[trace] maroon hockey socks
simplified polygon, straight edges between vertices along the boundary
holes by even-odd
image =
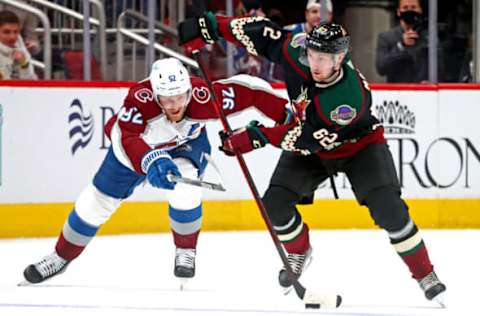
[[[200,231],[198,231],[194,233],[186,235],[182,235],[176,232],[172,229],[172,232],[175,246],[178,248],[182,248],[186,249],[188,248],[192,249],[196,249],[197,241]]]
[[[433,266],[430,261],[427,249],[418,231],[415,226],[414,232],[411,236],[407,238],[402,241],[395,241],[391,239],[392,244],[397,252],[408,267],[414,278],[418,280],[421,279],[433,271]]]
[[[70,261],[78,257],[98,231],[99,227],[92,226],[85,222],[79,217],[74,208],[70,214],[65,223],[62,231],[57,241],[55,249],[58,255],[66,260]]]

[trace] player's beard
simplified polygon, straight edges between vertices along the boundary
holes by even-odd
[[[324,83],[328,83],[336,79],[339,73],[339,69],[334,68],[336,67],[331,67],[330,70],[327,75],[320,74],[316,74],[312,73],[312,78],[315,80],[313,81]]]

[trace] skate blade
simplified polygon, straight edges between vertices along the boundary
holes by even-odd
[[[446,299],[444,293],[439,293],[438,295],[433,298],[433,301],[440,305],[441,308],[446,308]]]
[[[186,290],[185,289],[187,284],[190,279],[191,278],[187,278],[177,277],[178,281],[179,279],[180,285],[179,284],[180,291]]]
[[[311,255],[305,264],[302,274],[303,275],[310,265],[313,259],[313,255],[312,257]],[[282,287],[284,295],[288,295],[292,290],[294,288],[293,285],[292,286],[286,287]],[[301,277],[302,276],[298,277],[301,278]]]
[[[29,282],[30,281],[24,280],[20,282],[16,285],[20,287],[23,286],[29,286],[34,284]]]
[[[286,287],[282,288],[283,290],[283,294],[286,296],[287,295],[292,291],[293,287],[294,286],[289,286],[291,287]]]

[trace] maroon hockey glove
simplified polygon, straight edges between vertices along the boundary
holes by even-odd
[[[191,55],[191,53],[202,48],[207,44],[212,44],[219,39],[217,28],[217,22],[215,17],[212,12],[208,12],[199,18],[187,19],[178,24],[179,44],[184,48],[187,55]]]
[[[235,130],[232,134],[228,134],[223,131],[219,132],[220,137],[223,145],[218,148],[229,156],[235,156],[235,150],[242,154],[247,153],[256,149],[261,148],[268,144],[268,140],[265,136],[260,129],[263,126],[257,121],[251,121],[247,127]]]

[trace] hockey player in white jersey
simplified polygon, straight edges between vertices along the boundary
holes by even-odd
[[[166,190],[169,207],[169,216],[176,252],[174,263],[174,275],[179,278],[192,278],[195,274],[196,246],[201,227],[202,215],[202,193],[201,188],[171,181],[170,174],[194,179],[201,178],[207,164],[205,155],[210,153],[210,147],[205,128],[205,120],[218,118],[208,88],[204,81],[197,77],[190,77],[187,70],[177,59],[169,58],[156,61],[153,65],[149,79],[139,82],[131,88],[120,111],[107,122],[104,130],[111,141],[111,146],[93,180],[82,192],[65,222],[55,247],[55,251],[38,262],[27,266],[24,272],[25,280],[30,283],[39,283],[64,271],[71,261],[78,257],[96,234],[101,225],[105,223],[119,206],[122,201],[130,196],[135,188],[146,180],[154,187]],[[275,121],[281,121],[287,117],[287,113],[279,115],[275,108],[284,107],[288,100],[277,96],[269,85],[259,79],[242,75],[215,82],[214,87],[217,95],[230,99],[227,103],[232,105],[225,113],[230,114],[254,106]],[[255,88],[250,84],[257,82]]]

